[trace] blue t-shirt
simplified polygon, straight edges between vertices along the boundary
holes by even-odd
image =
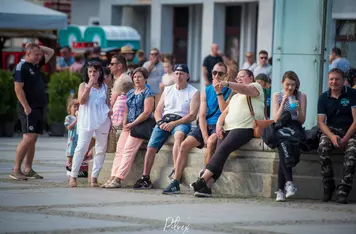
[[[131,89],[127,94],[127,102],[128,112],[127,121],[128,123],[132,123],[144,110],[144,101],[145,99],[155,95],[150,88],[146,88],[145,90],[138,94],[135,94],[135,89]]]
[[[72,57],[71,56],[69,60],[65,60],[64,57],[59,57],[57,61],[57,65],[62,68],[71,66],[75,61],[76,60]]]
[[[331,64],[329,66],[329,71],[334,68],[338,68],[342,70],[344,72],[348,71],[351,68],[350,63],[346,58],[338,58],[334,60],[333,60]]]
[[[215,111],[218,106],[218,98],[215,90],[213,86],[214,85],[208,85],[205,90],[206,94],[207,110],[207,116],[211,114]],[[216,124],[218,119],[221,114],[220,108],[218,108],[218,109],[214,115],[207,119],[207,124]],[[226,101],[228,98],[231,92],[231,90],[226,87],[225,86],[222,90],[222,92],[224,95],[224,100]]]

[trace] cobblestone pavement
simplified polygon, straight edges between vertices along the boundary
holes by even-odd
[[[149,234],[162,233],[194,233],[198,234],[225,233],[321,233],[356,234],[356,204],[340,205],[332,203],[324,204],[317,201],[295,200],[284,203],[277,203],[272,199],[253,198],[249,199],[237,198],[215,197],[211,199],[199,199],[193,197],[191,191],[183,191],[181,195],[169,196],[161,194],[161,190],[137,191],[130,189],[105,190],[98,188],[88,188],[85,178],[81,180],[79,188],[68,188],[64,165],[65,161],[64,153],[66,142],[66,138],[59,138],[41,137],[38,142],[34,169],[44,176],[43,180],[32,180],[21,182],[10,180],[8,175],[13,165],[15,150],[20,138],[0,138],[0,233],[128,233],[132,234],[141,233]]]

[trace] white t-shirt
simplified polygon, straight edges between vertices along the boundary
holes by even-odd
[[[165,87],[165,88],[162,95],[163,95],[164,99],[164,107],[163,116],[167,114],[174,114],[183,117],[189,114],[190,110],[190,104],[193,97],[197,90],[196,88],[189,84],[188,83],[186,89],[179,90],[176,88],[176,84],[173,85],[169,86]]]

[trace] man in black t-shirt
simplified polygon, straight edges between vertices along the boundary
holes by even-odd
[[[9,177],[15,180],[27,180],[27,178],[31,178],[42,179],[43,177],[37,174],[32,168],[35,151],[35,146],[38,135],[42,134],[44,122],[44,108],[46,104],[46,98],[44,82],[41,73],[41,68],[54,54],[54,50],[44,46],[40,46],[34,43],[28,43],[26,46],[26,52],[25,59],[23,59],[17,64],[14,79],[15,92],[19,101],[18,108],[18,114],[21,122],[23,134],[23,138],[17,148],[14,168]],[[24,158],[24,173],[21,172],[21,165]]]
[[[212,44],[211,49],[211,54],[204,58],[203,65],[202,69],[205,82],[206,87],[212,83],[212,70],[217,63],[222,62],[223,62],[223,58],[218,54],[219,48],[217,44]]]
[[[343,71],[337,68],[334,68],[328,72],[328,82],[329,90],[325,92],[319,97],[318,104],[318,123],[319,127],[322,132],[319,145],[318,152],[320,154],[321,166],[321,172],[323,179],[324,192],[323,201],[326,202],[331,200],[332,194],[335,189],[335,185],[331,160],[329,153],[333,148],[345,148],[345,154],[343,168],[343,174],[341,178],[341,182],[337,189],[336,197],[337,196],[336,202],[346,204],[347,202],[347,197],[351,190],[353,182],[353,176],[355,171],[356,161],[356,90],[343,85],[345,80]]]

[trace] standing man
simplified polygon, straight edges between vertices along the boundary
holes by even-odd
[[[122,55],[126,58],[127,66],[132,65],[134,65],[135,53],[130,46],[123,46],[122,48],[121,46],[120,54]]]
[[[347,72],[351,67],[350,62],[345,58],[341,56],[341,49],[336,47],[334,47],[331,52],[330,56],[329,57],[329,61],[330,65],[329,66],[329,70],[330,70],[334,68],[338,68],[342,70],[343,72]]]
[[[347,198],[352,188],[354,172],[355,172],[356,160],[356,90],[343,85],[345,80],[343,71],[337,68],[334,68],[328,72],[328,82],[329,90],[320,95],[318,102],[318,125],[322,133],[320,140],[318,151],[320,155],[322,180],[324,188],[324,192],[323,201],[326,202],[330,200],[335,189],[335,184],[333,176],[333,171],[331,159],[329,153],[334,148],[341,148],[345,149],[345,153],[343,165],[343,173],[341,177],[341,182],[337,188],[336,197],[337,195],[336,202],[346,204],[347,202]]]
[[[191,128],[191,122],[195,120],[199,109],[200,100],[199,97],[199,91],[191,85],[188,84],[189,78],[189,68],[184,64],[175,65],[174,74],[175,84],[170,86],[165,87],[164,91],[158,104],[154,114],[154,117],[157,123],[153,130],[152,134],[148,143],[145,158],[143,175],[136,183],[133,187],[135,189],[149,189],[153,187],[150,178],[150,174],[156,154],[164,144],[170,135],[172,135],[174,139],[174,143],[172,152],[174,168],[176,167],[177,159],[181,144]]]
[[[127,62],[124,56],[122,55],[114,55],[111,59],[109,66],[112,76],[113,74],[114,80],[114,84],[112,89],[111,102],[111,107],[113,107],[116,100],[118,96],[122,95],[122,90],[120,90],[120,82],[123,83],[129,82],[132,83],[132,80],[130,76],[126,73],[127,69]],[[133,89],[133,84],[132,87]]]
[[[44,108],[46,104],[46,98],[44,82],[40,71],[42,66],[49,61],[54,54],[54,50],[50,48],[38,45],[34,43],[28,43],[25,48],[26,52],[25,59],[20,61],[16,68],[14,79],[15,92],[19,101],[18,109],[18,113],[22,126],[23,138],[17,148],[14,168],[9,177],[15,180],[27,180],[27,177],[31,178],[42,179],[43,177],[37,174],[32,167],[35,151],[35,146],[38,135],[43,134],[44,116]],[[21,172],[21,165],[24,159],[24,173]]]
[[[220,56],[219,55],[219,47],[218,45],[214,43],[211,47],[211,52],[204,60],[202,70],[204,78],[205,84],[207,86],[211,84],[212,82],[212,71],[215,65],[220,62],[223,62],[223,58]]]
[[[75,62],[75,60],[71,53],[71,48],[68,46],[64,46],[61,50],[61,54],[62,56],[58,58],[57,62],[57,66],[56,67],[57,71],[60,71],[69,70],[71,65]]]
[[[272,67],[269,63],[268,65],[268,52],[264,50],[261,50],[259,53],[259,64],[254,68],[253,72],[255,78],[258,74],[262,73],[266,74],[269,78],[272,78]]]
[[[245,55],[245,62],[242,67],[242,69],[247,69],[251,71],[253,71],[256,67],[257,65],[255,61],[254,63],[253,53],[251,52],[247,52]]]
[[[143,66],[144,67],[148,70],[149,74],[149,76],[147,82],[148,85],[151,89],[156,95],[160,93],[160,88],[159,86],[161,82],[162,78],[164,74],[164,69],[163,65],[160,61],[160,53],[158,49],[153,47],[150,51],[149,61],[145,62]],[[156,102],[158,101],[157,99]]]

